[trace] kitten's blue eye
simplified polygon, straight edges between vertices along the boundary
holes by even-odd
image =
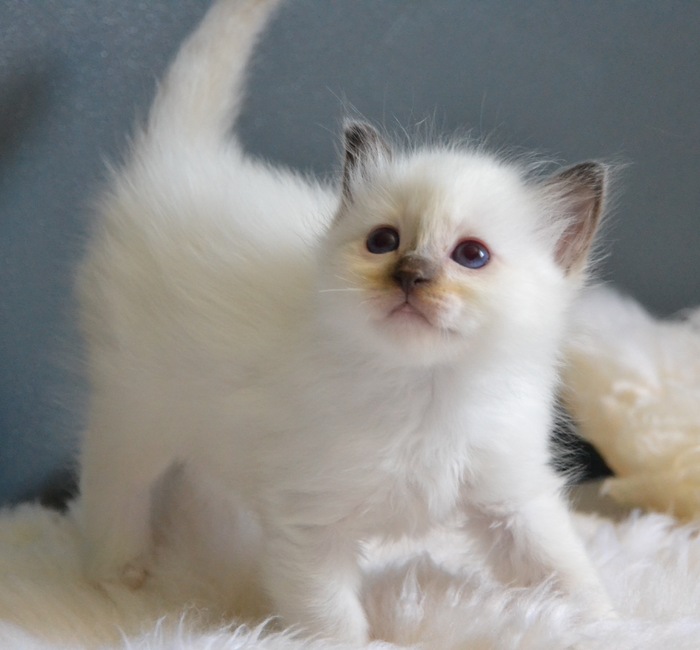
[[[366,242],[367,249],[370,253],[377,254],[383,254],[398,250],[400,240],[398,231],[392,227],[384,226],[374,229],[368,236]]]
[[[479,269],[485,266],[490,261],[490,253],[484,244],[477,240],[469,239],[471,240],[465,240],[459,243],[454,250],[451,256],[453,260],[462,266],[471,269]]]

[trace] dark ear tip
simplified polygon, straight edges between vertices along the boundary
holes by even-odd
[[[344,135],[345,161],[343,175],[343,191],[346,198],[351,196],[351,186],[356,175],[365,176],[372,167],[383,160],[391,158],[391,150],[378,131],[372,125],[359,121],[349,121],[344,126]]]
[[[363,143],[373,140],[377,140],[379,137],[378,131],[371,125],[365,122],[359,121],[349,121],[344,124],[343,131],[346,142],[350,145],[360,145]]]
[[[560,179],[574,180],[595,190],[597,194],[602,194],[607,180],[607,167],[603,164],[596,161],[587,161],[573,166],[567,169],[560,174]]]
[[[347,134],[364,132],[374,128],[368,123],[363,121],[355,120],[346,120],[343,125],[343,131]]]

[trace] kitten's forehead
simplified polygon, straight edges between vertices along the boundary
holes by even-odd
[[[478,153],[468,154],[453,152],[425,152],[411,155],[400,161],[387,174],[387,189],[393,196],[397,218],[404,229],[410,230],[417,246],[439,243],[443,239],[450,240],[456,236],[500,237],[504,234],[530,230],[534,207],[533,194],[524,181],[522,172],[516,167]]]

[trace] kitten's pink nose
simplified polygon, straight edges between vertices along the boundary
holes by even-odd
[[[392,275],[393,279],[402,289],[407,296],[410,293],[420,284],[428,283],[434,279],[437,269],[435,264],[426,258],[416,255],[409,254],[400,259]]]

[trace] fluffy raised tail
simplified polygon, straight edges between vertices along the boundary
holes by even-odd
[[[243,99],[247,67],[258,38],[270,16],[282,0],[216,0],[198,27],[189,37],[176,56],[159,88],[149,116],[146,139],[158,141],[176,139],[184,143],[200,141],[219,142],[228,135],[239,114]]]

